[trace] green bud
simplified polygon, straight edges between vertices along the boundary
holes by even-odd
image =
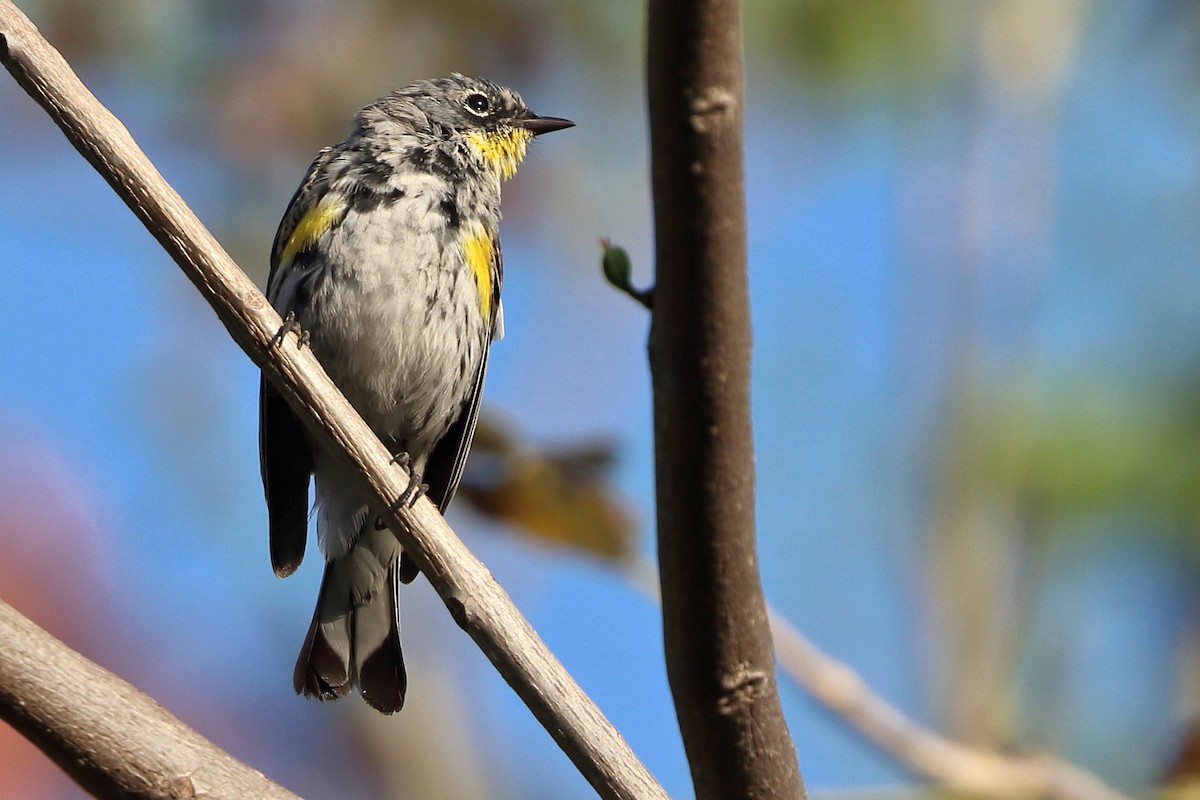
[[[632,269],[631,260],[626,250],[619,246],[612,245],[608,239],[601,239],[600,243],[603,249],[602,266],[606,278],[613,286],[627,293],[633,291],[630,282]]]
[[[631,260],[626,250],[619,246],[615,246],[606,238],[601,238],[599,242],[603,250],[602,261],[602,268],[605,276],[609,283],[641,304],[648,309],[652,309],[653,289],[640,290],[631,285]]]

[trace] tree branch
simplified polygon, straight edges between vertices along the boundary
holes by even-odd
[[[0,717],[42,750],[86,791],[98,797],[142,798],[195,797],[236,800],[248,797],[295,800],[296,796],[215,746],[140,691],[67,647],[4,602],[0,605]]]
[[[1002,798],[1057,798],[1061,800],[1128,800],[1094,775],[1048,754],[1008,755],[971,747],[949,740],[909,718],[872,691],[853,669],[823,653],[778,613],[769,611],[780,668],[820,703],[906,769],[949,790]]]
[[[320,443],[339,458],[358,478],[363,491],[385,509],[401,496],[410,479],[339,392],[307,349],[298,349],[292,336],[280,347],[270,345],[282,322],[263,296],[142,153],[124,127],[84,87],[61,56],[9,0],[0,0],[0,60],[25,90],[41,104],[83,156],[100,172],[210,303],[235,340],[277,386]],[[666,798],[665,792],[633,754],[626,743],[546,647],[483,565],[470,553],[428,501],[422,500],[412,509],[400,508],[387,517],[390,526],[444,601],[456,622],[470,635],[600,795],[606,798]]]
[[[1008,755],[953,742],[906,716],[871,689],[851,667],[820,650],[774,608],[767,606],[780,671],[842,722],[877,747],[883,754],[914,774],[950,791],[1013,800],[1026,800],[1037,797],[1065,800],[1130,800],[1091,773],[1049,754]],[[646,559],[636,558],[625,564],[622,570],[631,584],[657,603],[661,602],[656,566]]]
[[[800,798],[805,792],[778,696],[771,639],[758,571],[755,545],[753,448],[749,412],[750,325],[747,284],[742,148],[743,82],[739,3],[735,0],[650,0],[648,23],[648,80],[656,245],[656,280],[649,346],[654,393],[658,541],[668,675],[698,798]]]

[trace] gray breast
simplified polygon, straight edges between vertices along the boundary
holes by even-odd
[[[352,208],[329,241],[329,275],[314,292],[309,328],[314,351],[333,380],[379,436],[397,438],[415,457],[427,453],[443,434],[466,400],[486,342],[478,289],[464,261],[458,231],[450,224],[444,205],[445,185],[428,175],[426,180],[407,180],[404,193],[368,207]]]

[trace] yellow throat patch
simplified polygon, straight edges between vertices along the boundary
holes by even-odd
[[[504,180],[512,177],[525,154],[528,143],[533,137],[533,133],[525,128],[506,127],[492,132],[476,131],[468,133],[466,137],[488,164],[494,165]]]
[[[481,313],[485,321],[491,321],[492,283],[492,264],[494,256],[494,243],[492,237],[482,229],[477,230],[465,238],[463,242],[464,257],[473,274],[479,292]]]

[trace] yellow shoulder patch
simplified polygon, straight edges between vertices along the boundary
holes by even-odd
[[[279,264],[285,264],[291,261],[298,252],[313,244],[335,223],[346,206],[338,195],[326,195],[317,205],[309,209],[300,219],[285,243],[280,254]]]
[[[514,175],[520,162],[524,158],[529,141],[533,138],[533,133],[525,128],[508,127],[488,133],[480,131],[474,131],[467,134],[468,140],[489,164],[496,166],[502,178],[506,180]]]
[[[494,257],[494,242],[492,236],[482,229],[478,229],[476,233],[467,236],[463,242],[464,257],[473,274],[479,293],[481,310],[484,320],[491,320],[492,307],[492,265]]]

